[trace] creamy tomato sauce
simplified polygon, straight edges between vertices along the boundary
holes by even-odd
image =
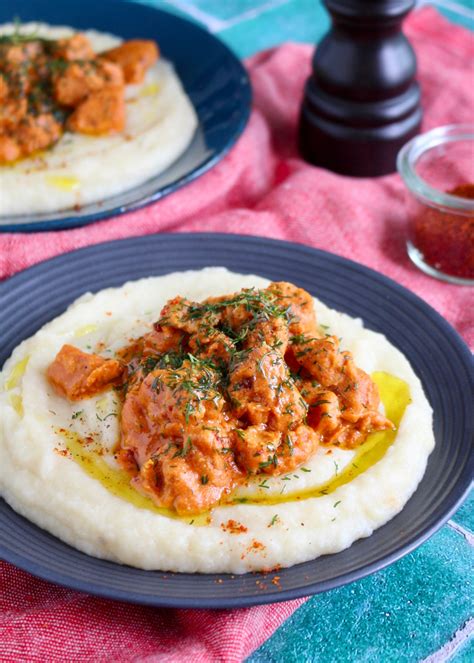
[[[214,507],[250,475],[279,476],[298,468],[313,456],[320,444],[350,449],[360,446],[371,432],[393,428],[392,422],[379,412],[380,399],[377,387],[368,374],[356,365],[350,352],[340,350],[338,337],[323,333],[317,324],[312,298],[307,292],[289,283],[273,283],[266,289],[245,289],[237,293],[194,302],[178,296],[166,303],[152,331],[118,352],[115,360],[83,352],[69,345],[63,346],[48,370],[48,378],[58,392],[72,401],[89,397],[122,380],[118,393],[122,400],[118,460],[130,474],[132,486],[151,497],[157,505],[175,510],[179,514],[195,514]]]

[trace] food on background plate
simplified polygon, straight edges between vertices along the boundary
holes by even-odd
[[[96,55],[89,39],[81,33],[61,39],[38,39],[33,35],[14,34],[0,37],[0,99],[2,103],[2,114],[0,118],[0,164],[6,164],[28,156],[41,149],[48,149],[57,142],[66,128],[73,132],[91,135],[105,135],[125,130],[125,83],[142,83],[147,70],[159,59],[157,45],[152,41],[130,41]]]
[[[361,322],[331,310],[291,283],[270,283],[259,277],[234,274],[219,267],[147,279],[82,297],[63,314],[17,348],[1,374],[0,490],[12,507],[66,541],[90,554],[147,569],[236,573],[290,565],[344,549],[397,514],[417,487],[434,444],[430,409],[419,382],[405,358],[384,337],[363,328]]]
[[[196,114],[171,65],[159,58],[159,50],[155,41],[138,39],[122,42],[118,37],[93,31],[75,32],[71,29],[40,24],[27,24],[20,27],[13,25],[0,26],[0,186],[2,190],[0,201],[0,215],[53,211],[86,204],[127,190],[164,170],[187,148],[197,124]],[[21,186],[25,193],[21,197],[16,194]]]

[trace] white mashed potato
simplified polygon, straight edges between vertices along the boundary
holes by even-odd
[[[202,525],[198,518],[176,519],[136,505],[112,493],[68,455],[60,455],[66,444],[58,429],[64,428],[83,437],[94,433],[106,450],[112,448],[118,437],[118,403],[114,391],[72,404],[54,393],[44,374],[63,344],[69,343],[91,352],[103,346],[115,350],[148,330],[166,301],[177,294],[199,301],[206,297],[234,292],[244,287],[266,287],[268,281],[257,276],[234,274],[222,268],[210,268],[195,272],[184,272],[146,279],[81,297],[68,310],[17,347],[0,375],[0,493],[15,510],[68,543],[91,555],[146,569],[209,573],[218,572],[242,573],[281,565],[286,567],[347,548],[358,538],[366,537],[400,511],[415,490],[424,473],[434,442],[431,410],[418,379],[404,356],[381,335],[363,328],[362,322],[330,309],[315,299],[317,320],[343,339],[342,346],[353,352],[356,363],[370,373],[383,370],[407,382],[412,400],[406,409],[394,441],[382,458],[350,481],[327,495],[271,504],[238,503],[215,508],[208,524]],[[320,449],[304,468],[293,473],[291,491],[318,487],[332,479],[354,460],[354,451]],[[258,487],[262,477],[251,486],[239,489],[240,497],[261,493],[282,500],[283,478],[268,478],[265,489]],[[236,534],[221,526],[235,520],[245,531]],[[106,455],[104,461],[112,465],[114,461]]]
[[[12,165],[0,165],[0,216],[53,212],[92,203],[126,191],[161,173],[184,152],[190,143],[197,125],[197,115],[170,62],[160,59],[147,73],[142,84],[126,86],[126,127],[123,133],[99,137],[66,132],[54,147],[36,156],[24,159]],[[27,23],[22,26],[22,33],[55,39],[71,36],[75,31],[67,27],[51,27],[45,24]],[[123,41],[115,36],[90,30],[84,32],[97,53],[117,46]],[[0,35],[12,33],[15,25],[0,25]]]

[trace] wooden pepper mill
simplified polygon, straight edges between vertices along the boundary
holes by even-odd
[[[379,176],[396,170],[396,156],[402,145],[419,132],[422,115],[420,105],[420,88],[415,80],[416,59],[413,49],[401,31],[401,23],[415,4],[415,0],[323,0],[332,17],[332,27],[316,49],[313,61],[313,72],[307,82],[301,112],[299,134],[299,148],[304,159],[314,164],[342,174],[357,176]]]

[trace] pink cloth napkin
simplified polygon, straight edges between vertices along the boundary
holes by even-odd
[[[195,182],[151,207],[76,230],[33,234],[0,234],[0,279],[47,258],[80,247],[112,239],[159,232],[208,231],[255,234],[291,240],[339,253],[384,273],[420,295],[450,321],[467,340],[474,344],[472,294],[468,288],[442,284],[420,273],[407,259],[405,245],[404,187],[397,173],[377,179],[350,179],[311,166],[298,159],[295,147],[295,132],[303,84],[308,75],[311,46],[290,44],[255,55],[248,63],[256,98],[249,125],[233,150],[217,167]],[[220,661],[236,663],[252,653],[302,602],[296,601],[236,611],[159,610],[103,600],[45,583],[5,563],[0,563],[0,660],[17,661],[107,660],[122,661]],[[472,34],[443,20],[432,8],[414,12],[406,22],[406,31],[417,52],[425,113],[424,129],[454,122],[472,121],[474,95],[471,66],[474,50]]]

